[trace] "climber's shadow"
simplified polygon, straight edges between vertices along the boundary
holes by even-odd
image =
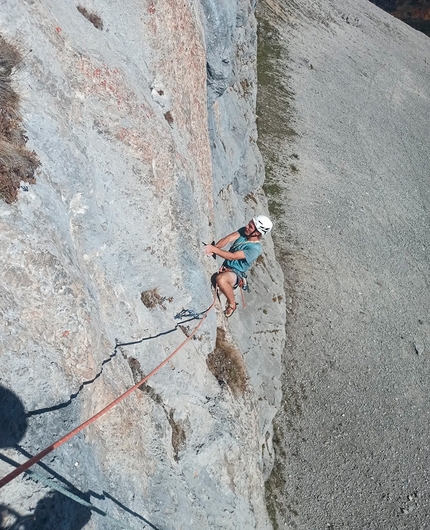
[[[92,515],[90,510],[71,499],[62,495],[58,492],[52,491],[39,500],[33,513],[22,515],[9,507],[0,504],[0,529],[6,530],[81,530],[89,521]]]
[[[104,512],[96,507],[90,508],[85,506],[55,490],[50,490],[37,504],[33,513],[20,514],[10,506],[0,503],[0,530],[80,530],[88,523],[94,510],[101,516],[105,516]],[[29,415],[25,410],[22,402],[19,397],[10,390],[0,385],[0,449],[13,448],[27,458],[34,456],[18,443],[23,439],[28,427],[27,419]],[[43,462],[39,462],[39,466],[57,481],[66,490],[90,504],[92,497],[103,500],[108,498],[122,509],[138,519],[145,524],[143,528],[158,529],[141,515],[131,510],[107,493],[99,494],[90,490],[86,492],[82,492]],[[0,453],[0,460],[18,468],[19,464],[9,457]]]
[[[27,423],[26,413],[22,402],[17,395],[8,389],[0,385],[0,448],[9,448],[13,447],[21,441],[27,429],[28,424]]]
[[[91,511],[73,500],[53,490],[39,500],[33,513],[22,515],[4,504],[0,504],[0,529],[17,530],[81,530],[91,518]],[[0,385],[0,449],[12,448],[19,449],[19,443],[25,435],[28,426],[26,413],[22,402],[18,396],[10,390]],[[16,464],[4,455],[0,455],[2,460],[9,463]],[[89,494],[85,494],[86,498],[89,502]]]

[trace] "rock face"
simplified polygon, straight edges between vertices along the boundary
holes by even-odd
[[[196,326],[196,320],[180,324],[172,318],[184,308],[202,312],[212,304],[210,277],[217,269],[216,261],[202,255],[202,241],[216,240],[243,225],[254,212],[265,212],[262,160],[256,145],[256,27],[253,4],[243,0],[218,2],[136,1],[117,3],[94,2],[77,7],[69,3],[5,0],[0,15],[0,35],[20,49],[23,60],[13,77],[30,151],[34,150],[41,163],[34,184],[22,189],[14,204],[0,203],[1,274],[1,335],[2,435],[1,477],[12,469],[10,461],[23,462],[107,405],[166,358]],[[143,387],[36,466],[39,483],[23,475],[1,489],[2,525],[22,525],[32,515],[35,529],[118,528],[112,517],[128,528],[271,529],[264,501],[264,479],[270,472],[273,461],[271,422],[281,399],[280,377],[285,308],[282,273],[275,260],[270,237],[264,243],[264,256],[252,269],[248,302],[226,323],[217,303],[192,341]],[[97,507],[97,513],[63,495],[57,489],[63,487]],[[10,410],[16,411],[16,423],[12,424]]]
[[[430,36],[430,2],[426,0],[371,0],[374,4],[383,9],[392,15],[406,23],[412,27]]]
[[[259,100],[257,108],[260,145],[266,164],[266,188],[272,212],[280,218],[274,242],[285,273],[286,289],[293,299],[288,309],[283,406],[276,421],[278,463],[267,486],[272,513],[277,511],[275,528],[316,529],[426,529],[430,517],[429,486],[430,452],[429,448],[430,306],[430,208],[430,132],[429,39],[367,2],[342,0],[281,2],[266,0],[259,4],[261,27],[259,59]]]

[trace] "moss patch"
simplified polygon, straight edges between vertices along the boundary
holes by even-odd
[[[297,135],[293,121],[294,93],[288,86],[288,72],[285,68],[286,48],[273,21],[273,15],[263,0],[258,5],[257,9],[258,31],[257,72],[259,90],[257,94],[257,106],[258,146],[263,156],[265,167],[265,180],[263,189],[268,199],[269,210],[271,215],[274,219],[280,219],[284,213],[285,205],[285,198],[279,182],[280,169],[285,168],[285,161],[282,157],[285,150],[285,142],[293,142]]]
[[[285,489],[285,474],[282,463],[286,461],[286,454],[282,447],[282,433],[275,423],[274,428],[273,445],[277,454],[276,457],[277,465],[275,465],[269,478],[265,483],[265,495],[267,510],[273,526],[273,530],[278,530],[281,528],[278,522],[280,519],[287,520],[287,514],[284,508],[284,499],[280,499],[281,492]]]

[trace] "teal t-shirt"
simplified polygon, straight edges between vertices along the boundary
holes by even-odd
[[[247,272],[251,265],[258,257],[262,251],[262,246],[260,242],[252,242],[248,241],[244,234],[245,226],[238,230],[240,235],[238,239],[235,240],[229,250],[229,252],[243,251],[245,255],[245,259],[233,260],[225,260],[222,266],[232,269],[241,277]]]

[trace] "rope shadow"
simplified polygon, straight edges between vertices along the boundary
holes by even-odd
[[[48,477],[29,469],[24,472],[35,482],[40,482],[45,486],[52,489],[55,493],[50,493],[39,501],[33,514],[23,516],[6,506],[6,511],[13,512],[13,516],[17,519],[13,526],[20,524],[19,530],[60,530],[64,527],[59,523],[67,523],[67,530],[81,530],[91,518],[93,512],[115,523],[118,527],[130,530],[135,530],[125,523],[110,516],[103,510],[90,502],[91,497],[100,500],[109,499],[124,511],[143,522],[147,526],[153,530],[161,530],[141,515],[127,507],[111,495],[104,491],[101,495],[91,490],[83,492],[77,488],[66,479],[41,462],[38,463],[41,467],[52,476]],[[19,467],[19,463],[0,453],[0,460],[14,467]],[[14,447],[28,458],[33,456],[20,446]],[[53,482],[53,478],[67,486],[60,486]],[[29,520],[33,521],[26,525],[22,526],[22,523]],[[5,507],[0,504],[0,516]],[[72,520],[73,526],[69,525]],[[66,502],[62,499],[66,497]],[[0,530],[4,527],[0,526]]]
[[[33,479],[39,481],[63,495],[102,515],[125,528],[134,529],[110,516],[81,497],[72,493],[61,486],[55,485],[46,478],[29,469],[35,463],[40,462],[41,458],[67,441],[70,437],[75,435],[87,425],[109,410],[136,389],[136,384],[97,414],[56,442],[52,444],[23,464],[19,464],[5,456],[0,454],[0,458],[17,468],[1,480],[1,486],[6,485],[23,471]],[[116,356],[119,347],[141,343],[146,340],[150,340],[173,332],[180,328],[184,331],[183,324],[198,319],[202,320],[193,331],[187,337],[173,352],[144,379],[144,381],[165,365],[171,357],[177,353],[195,334],[207,316],[207,312],[211,310],[215,304],[215,300],[207,310],[197,314],[189,310],[184,310],[174,317],[181,319],[190,315],[190,318],[177,324],[174,328],[153,336],[145,337],[137,341],[126,343],[117,343],[112,354],[102,362],[101,369],[92,380],[83,382],[76,393],[71,395],[68,401],[52,407],[28,412],[24,417],[24,431],[6,442],[10,446],[13,442],[18,443],[27,429],[27,417],[63,408],[69,405],[77,397],[84,387],[97,379],[102,374],[104,365]],[[154,530],[160,530],[142,516],[134,514]],[[132,514],[133,512],[107,494],[109,498]],[[9,391],[4,391],[11,394],[22,404],[18,397]],[[0,426],[6,423],[1,417]],[[18,449],[25,454],[25,451],[18,445]],[[52,530],[60,530],[58,524]],[[48,530],[47,525],[38,528]],[[87,495],[91,492],[84,494],[80,491],[80,495]],[[50,510],[44,511],[49,514]],[[79,526],[76,530],[83,527]]]
[[[48,493],[38,501],[32,513],[21,514],[9,506],[0,505],[0,529],[41,530],[82,530],[92,517],[89,500],[89,494],[79,492],[79,498],[76,493],[68,492],[71,495],[66,495],[56,489],[54,484],[50,485],[47,479],[33,471],[27,469],[26,474],[36,482],[40,482],[53,490]],[[5,462],[14,467],[18,467],[19,463],[4,455],[0,454],[0,459]],[[9,520],[6,527],[3,523],[7,517]],[[14,519],[13,524],[9,519]],[[82,502],[76,502],[76,498]],[[72,489],[79,491],[75,488]]]
[[[184,324],[201,317],[197,315],[205,314],[203,313],[198,314],[194,313],[192,317],[177,324],[172,329],[134,341],[120,344],[116,338],[116,344],[113,352],[109,356],[109,357],[102,361],[99,372],[91,379],[83,382],[75,393],[71,394],[68,400],[62,403],[48,407],[26,412],[26,418],[51,412],[60,410],[69,406],[72,404],[73,400],[77,399],[82,391],[85,387],[94,383],[103,373],[104,366],[117,356],[118,350],[119,348],[142,343],[151,340],[167,335],[176,331]],[[181,312],[174,318],[180,318]]]

